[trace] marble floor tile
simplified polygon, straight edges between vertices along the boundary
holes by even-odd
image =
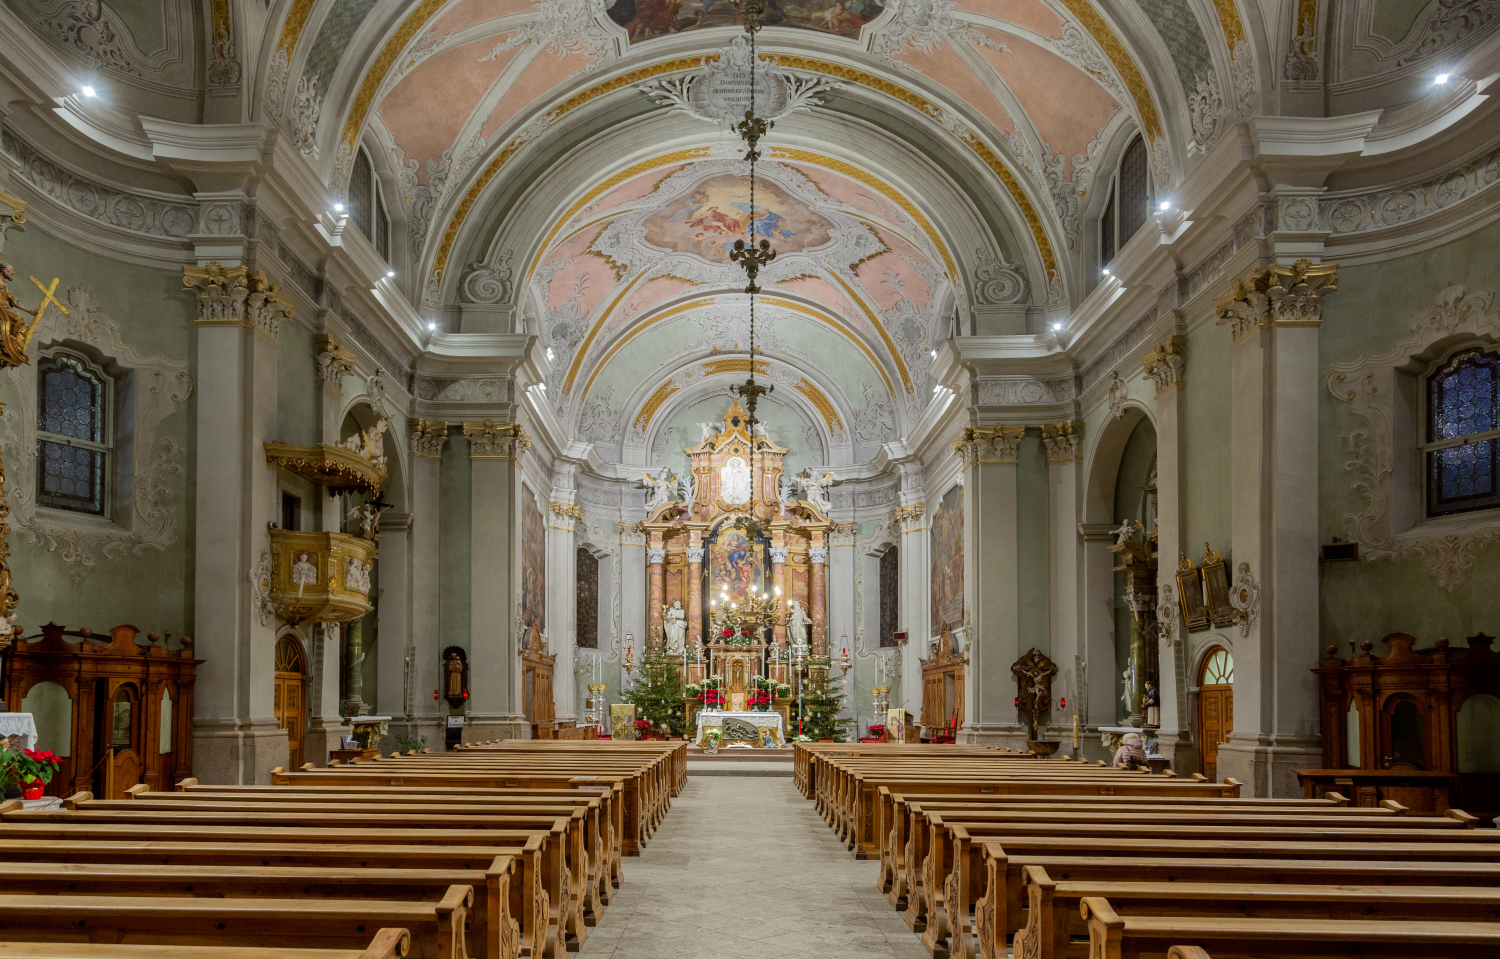
[[[576,959],[808,959],[927,959],[925,949],[875,887],[879,863],[855,860],[789,780],[776,777],[712,777],[691,779],[641,856],[624,861],[624,882]]]

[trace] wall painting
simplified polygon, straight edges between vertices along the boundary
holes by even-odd
[[[528,626],[535,620],[542,631],[546,630],[545,608],[546,602],[545,574],[546,570],[546,520],[531,489],[523,484],[522,574],[522,620]]]
[[[962,486],[954,485],[944,495],[930,517],[931,599],[930,636],[940,635],[942,622],[947,622],[952,629],[962,625],[964,602],[964,531]]]

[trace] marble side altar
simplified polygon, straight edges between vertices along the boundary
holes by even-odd
[[[696,745],[707,746],[706,734],[711,729],[717,729],[722,733],[724,743],[742,742],[779,747],[785,746],[784,721],[779,712],[700,710],[697,715]],[[750,737],[749,730],[754,730],[754,739]]]

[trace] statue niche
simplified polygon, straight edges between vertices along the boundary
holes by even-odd
[[[443,650],[441,672],[442,694],[452,709],[461,710],[465,704],[469,687],[467,654],[463,648],[458,646],[449,646]]]

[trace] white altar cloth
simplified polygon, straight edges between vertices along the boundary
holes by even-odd
[[[767,740],[766,730],[770,731],[769,740],[771,745],[781,747],[785,745],[783,718],[779,712],[771,711],[718,711],[702,710],[697,715],[697,732],[694,742],[701,747],[707,745],[706,734],[709,728],[723,729],[725,720],[730,719],[742,721],[758,729],[763,743]]]
[[[31,713],[22,713],[0,712],[0,739],[19,734],[21,748],[35,748],[38,740],[38,731]]]

